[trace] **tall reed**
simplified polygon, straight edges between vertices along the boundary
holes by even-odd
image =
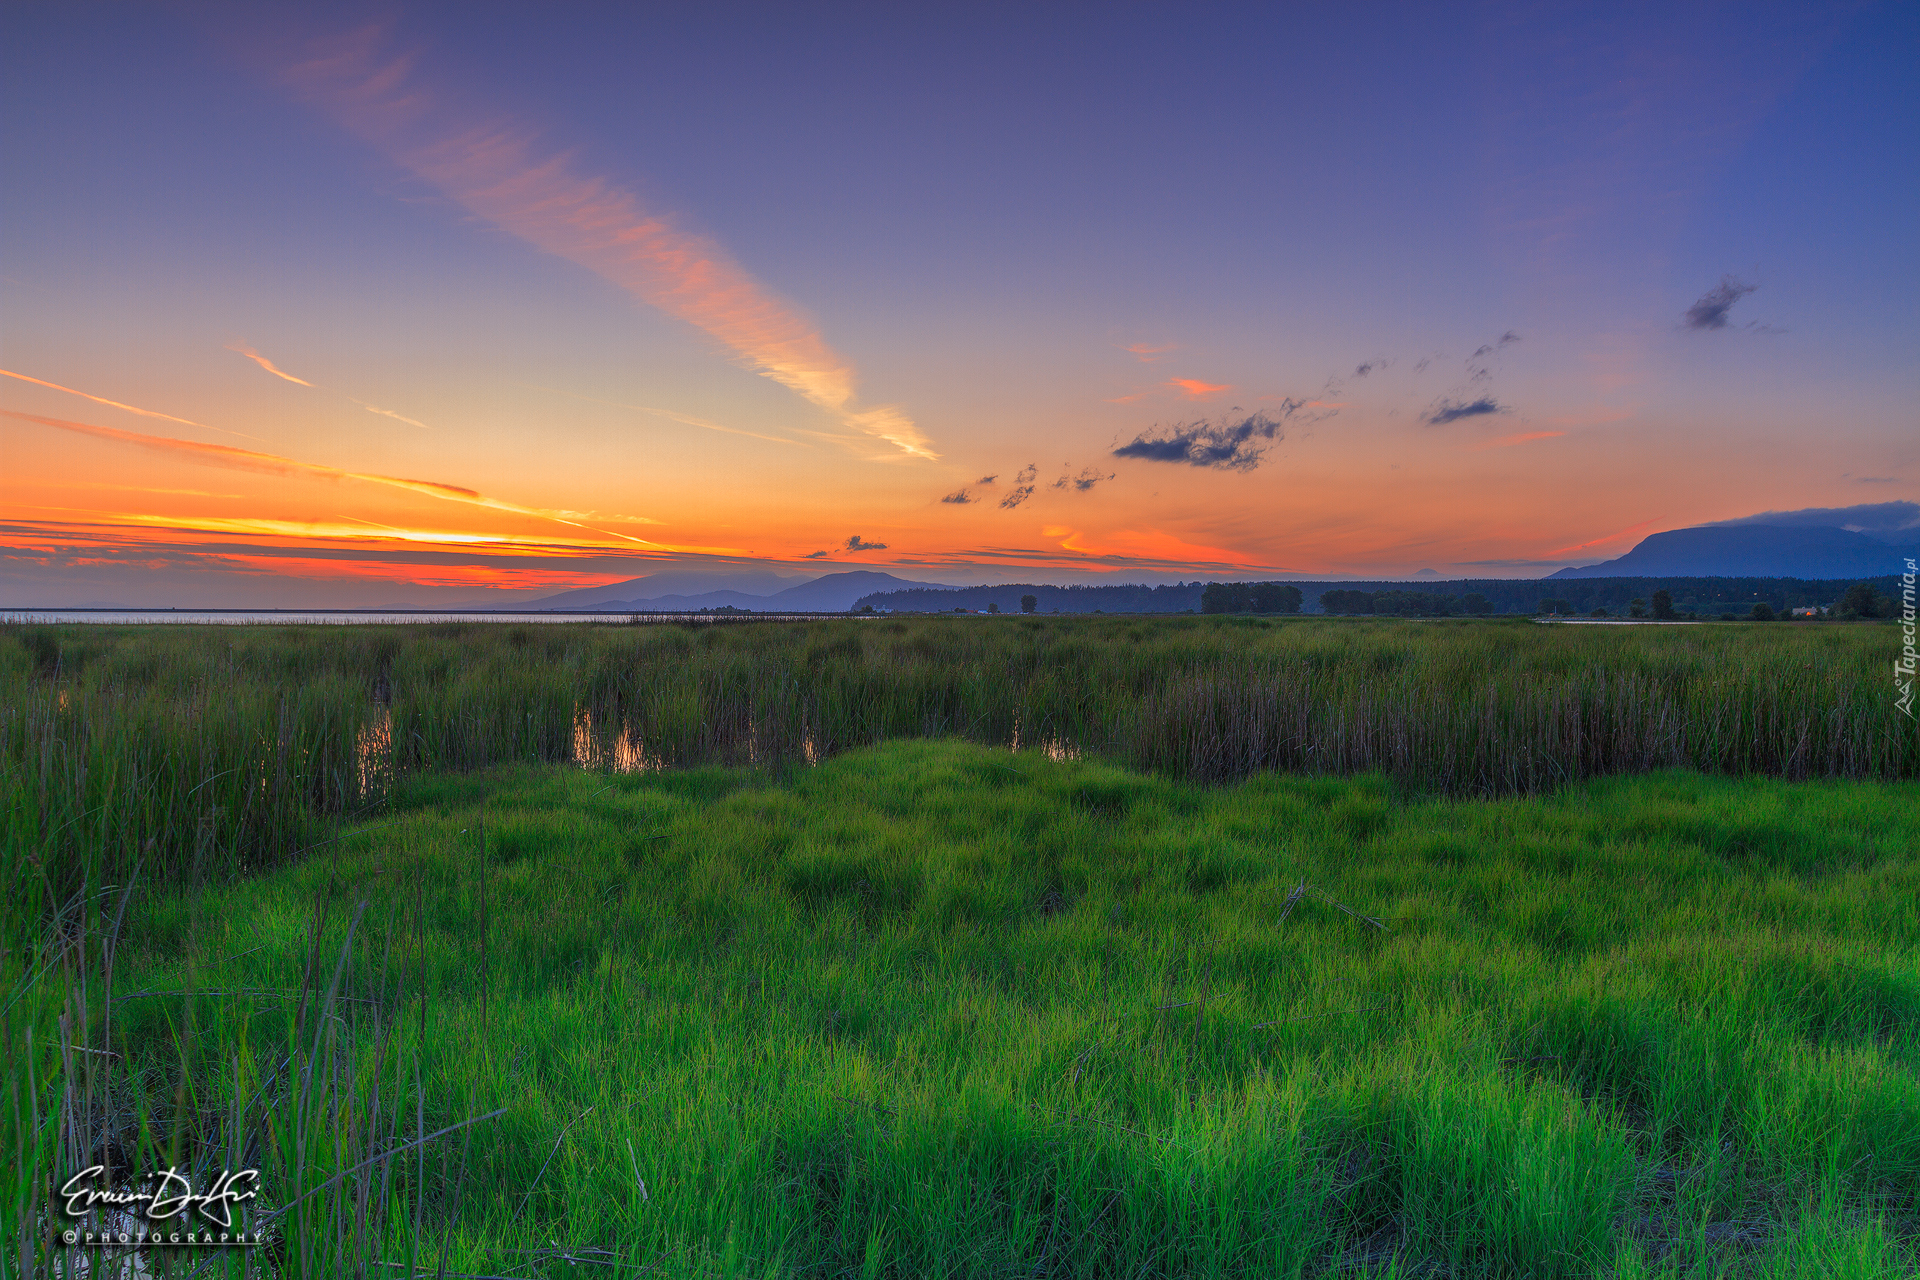
[[[1913,778],[1920,769],[1920,735],[1894,705],[1886,675],[1892,629],[1817,625],[1614,629],[1547,627],[1524,622],[1416,622],[1194,618],[968,619],[916,618],[716,627],[444,624],[365,627],[10,627],[0,633],[0,865],[25,887],[32,918],[74,894],[91,859],[107,884],[121,882],[137,861],[159,877],[273,864],[324,838],[327,821],[377,808],[398,776],[533,760],[627,769],[724,763],[785,767],[893,738],[954,736],[997,745],[1042,745],[1101,754],[1178,777],[1221,782],[1269,769],[1332,774],[1382,771],[1413,790],[1475,795],[1535,792],[1577,778],[1666,767],[1787,777]]]

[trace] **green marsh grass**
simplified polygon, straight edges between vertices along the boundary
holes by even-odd
[[[737,767],[612,776],[540,765],[402,780],[383,819],[288,867],[188,893],[158,893],[121,929],[116,983],[180,996],[116,1005],[113,1028],[74,1018],[130,1079],[117,1106],[194,1151],[248,1146],[283,1201],[370,1157],[504,1106],[505,1113],[363,1170],[314,1198],[281,1257],[289,1274],[349,1274],[375,1260],[472,1275],[1310,1276],[1909,1275],[1920,1231],[1920,815],[1913,784],[1716,779],[1680,772],[1587,781],[1538,797],[1406,799],[1387,778],[1256,777],[1225,789],[950,741],[854,751],[781,780]],[[34,1013],[38,1108],[62,1087],[52,1003]],[[228,1122],[234,1099],[281,1098]]]
[[[1491,624],[1006,619],[729,627],[22,629],[0,639],[9,944],[4,966],[6,1233],[0,1276],[42,1273],[51,1187],[93,1158],[123,1167],[259,1165],[281,1244],[254,1259],[285,1275],[1834,1275],[1910,1275],[1920,1212],[1920,878],[1914,741],[1884,694],[1878,629],[1662,628],[1631,634]]]

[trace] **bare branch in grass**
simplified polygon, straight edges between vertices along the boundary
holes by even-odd
[[[265,1216],[261,1221],[263,1226],[279,1219],[305,1200],[334,1185],[343,1179],[382,1160],[388,1159],[441,1137],[504,1114],[509,1108],[502,1107],[488,1113],[471,1117],[399,1146],[382,1152],[359,1163],[311,1189],[295,1200]]]
[[[1322,889],[1310,885],[1303,879],[1288,895],[1276,925],[1283,924],[1302,896],[1310,894],[1318,900],[1384,932],[1389,932],[1388,926],[1379,919],[1364,914],[1346,905]]]
[[[1194,1149],[1185,1144],[1177,1142],[1169,1138],[1084,1115],[1075,1115],[1035,1104],[1026,1104],[1030,1110],[1052,1115],[1063,1119],[1070,1123],[1077,1121],[1091,1123],[1190,1151]]]
[[[1318,1019],[1352,1013],[1361,1013],[1387,1009],[1387,1004],[1378,1005],[1331,1011],[1325,1013],[1273,1020],[1253,1025],[1253,1029],[1260,1029],[1276,1025]]]
[[[529,1186],[511,1221],[517,1223],[527,1204],[570,1130],[595,1109],[595,1105],[590,1105],[562,1130],[556,1141],[552,1150],[533,1181]]]

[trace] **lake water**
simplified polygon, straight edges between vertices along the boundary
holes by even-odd
[[[454,622],[501,623],[552,623],[709,622],[741,619],[787,621],[867,615],[790,613],[746,613],[724,614],[566,611],[346,610],[93,609],[0,609],[0,621],[46,623],[159,624],[319,624],[334,625]]]

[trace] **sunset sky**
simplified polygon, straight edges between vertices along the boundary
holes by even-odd
[[[350,605],[510,600],[680,568],[753,561],[799,575],[860,566],[927,581],[1162,581],[1251,576],[1531,576],[1619,555],[1649,533],[1764,511],[1920,499],[1920,9],[1912,5],[520,5],[260,6],[15,3],[0,11],[0,604]]]

